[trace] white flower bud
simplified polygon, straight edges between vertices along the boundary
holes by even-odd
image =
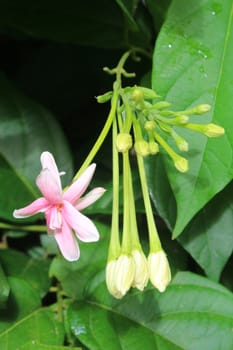
[[[151,282],[154,286],[156,288],[161,292],[164,292],[171,279],[171,274],[169,265],[165,252],[161,250],[155,253],[150,253],[148,259],[148,263],[149,277]]]
[[[148,282],[149,277],[147,260],[143,252],[139,250],[133,250],[132,253],[133,258],[135,265],[135,272],[134,279],[132,283],[132,287],[136,287],[138,289],[142,291],[147,284]]]

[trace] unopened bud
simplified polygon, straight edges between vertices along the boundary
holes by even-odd
[[[156,123],[153,121],[146,121],[144,125],[145,130],[148,131],[153,131],[156,126]]]
[[[206,124],[203,131],[204,134],[209,137],[217,137],[222,136],[225,132],[224,128],[215,124],[209,123],[211,124]]]
[[[145,100],[146,99],[154,99],[160,97],[154,90],[148,88],[142,87],[139,88],[142,90]]]
[[[183,173],[188,171],[188,160],[182,157],[178,156],[177,157],[174,161],[174,164],[178,171],[182,172]]]
[[[161,109],[166,108],[171,106],[171,103],[166,101],[162,101],[158,102],[152,105],[151,108],[154,109]]]
[[[148,260],[148,264],[149,276],[151,282],[154,286],[156,288],[161,292],[164,292],[171,279],[171,274],[169,265],[165,252],[161,250],[155,253],[154,252],[149,254]]]
[[[132,98],[137,102],[139,102],[143,101],[144,97],[144,96],[143,92],[141,88],[135,88],[132,94]]]
[[[132,136],[130,134],[126,133],[121,133],[117,135],[116,140],[116,145],[118,152],[127,152],[132,146]]]
[[[104,103],[108,101],[112,98],[113,92],[111,91],[107,92],[105,94],[97,96],[96,98],[98,103]]]
[[[196,107],[196,114],[202,114],[208,112],[211,108],[212,107],[208,104],[201,104],[197,106]]]
[[[135,273],[135,265],[134,261],[132,257],[125,254],[122,254],[117,260],[116,265],[114,269],[115,277],[115,284],[117,292],[116,296],[114,297],[118,298],[122,298],[128,291],[131,288]]]
[[[147,260],[143,252],[139,250],[134,250],[132,251],[132,255],[135,265],[135,273],[134,278],[132,283],[132,287],[136,287],[138,289],[142,291],[144,289],[148,282],[149,276],[148,269]]]
[[[149,144],[149,150],[151,155],[154,155],[158,153],[159,151],[159,147],[158,143],[154,142],[155,141],[150,141]]]
[[[142,140],[140,141],[135,142],[134,146],[136,153],[144,157],[149,155],[150,153],[149,145],[147,141]]]

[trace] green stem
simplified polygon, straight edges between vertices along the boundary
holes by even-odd
[[[128,255],[131,251],[131,246],[132,244],[130,230],[131,229],[130,224],[130,196],[129,187],[130,183],[129,170],[129,156],[128,151],[122,154],[123,156],[123,227],[122,248],[122,253],[127,253]]]
[[[117,259],[120,253],[119,227],[119,158],[117,149],[115,143],[116,138],[117,134],[117,123],[116,119],[113,120],[112,137],[112,151],[113,173],[113,193],[112,212],[111,235],[109,249],[108,260],[112,260]]]
[[[151,205],[148,188],[144,164],[143,157],[137,154],[137,159],[139,171],[140,179],[142,190],[146,214],[149,233],[150,246],[150,250],[153,251],[157,251],[161,250],[161,244],[157,230],[154,219],[154,217]]]
[[[15,230],[25,231],[38,232],[45,232],[47,231],[47,227],[44,225],[17,225],[2,223],[0,223],[0,229]]]

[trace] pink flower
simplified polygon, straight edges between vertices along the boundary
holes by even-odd
[[[76,180],[63,192],[60,177],[61,173],[59,173],[56,163],[51,153],[47,152],[42,152],[41,157],[42,170],[35,181],[43,196],[37,199],[27,206],[20,209],[14,210],[13,215],[16,218],[23,218],[31,216],[41,212],[45,214],[46,221],[48,232],[53,234],[63,255],[67,260],[72,261],[79,259],[80,252],[76,236],[82,241],[87,242],[91,242],[98,241],[99,237],[98,230],[91,220],[79,211],[87,207],[101,197],[106,189],[98,187],[92,190],[83,197],[81,197],[87,188],[95,171],[96,165],[92,164],[84,171],[80,177]]]

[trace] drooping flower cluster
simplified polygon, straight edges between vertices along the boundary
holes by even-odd
[[[190,115],[194,114],[199,115],[208,112],[211,107],[207,104],[201,104],[195,107],[182,111],[175,111],[168,109],[171,105],[166,101],[161,101],[159,96],[152,89],[136,86],[123,88],[121,84],[121,76],[130,77],[134,74],[127,73],[123,68],[124,61],[127,57],[127,53],[121,60],[115,69],[103,69],[110,74],[116,74],[116,80],[113,86],[113,90],[96,98],[101,103],[111,100],[111,108],[106,126],[113,123],[113,210],[111,235],[106,273],[106,283],[111,294],[117,298],[122,298],[132,286],[142,291],[149,281],[162,293],[171,279],[171,274],[169,264],[159,238],[155,223],[150,200],[144,163],[144,157],[157,154],[161,146],[170,157],[176,169],[183,173],[188,171],[188,160],[176,152],[168,142],[167,138],[171,138],[180,152],[188,152],[188,143],[178,132],[179,127],[189,129],[210,137],[217,137],[224,134],[224,128],[211,123],[205,124],[189,123]],[[130,149],[136,155],[147,221],[149,240],[149,254],[146,258],[139,240],[132,182],[130,159]],[[122,154],[123,197],[123,226],[121,236],[118,219],[119,211],[119,154]]]
[[[43,196],[37,199],[26,207],[15,210],[13,214],[15,218],[25,218],[40,213],[44,213],[49,234],[53,234],[56,240],[62,254],[67,260],[72,261],[79,259],[80,253],[77,238],[85,242],[93,242],[99,240],[99,234],[97,229],[93,222],[79,211],[87,207],[101,197],[105,191],[102,187],[95,188],[83,197],[81,197],[86,190],[93,176],[96,166],[95,164],[91,164],[82,174],[79,178],[72,183],[65,191],[62,191],[61,181],[60,177],[63,173],[59,173],[58,169],[52,154],[48,152],[42,152],[41,159],[42,169],[35,182]]]

